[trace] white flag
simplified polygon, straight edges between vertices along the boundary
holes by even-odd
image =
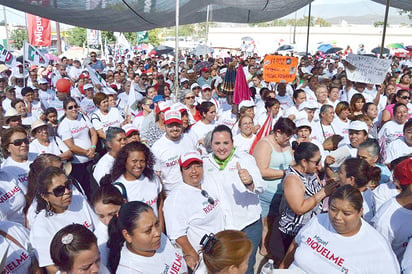
[[[102,88],[102,92],[108,95],[111,94],[117,94],[117,92],[115,90],[108,86],[106,81],[89,65],[86,66],[86,67],[89,73],[90,78],[95,86],[95,84],[100,84]]]
[[[39,66],[47,67],[49,63],[49,59],[41,52],[35,47],[26,42],[24,44],[24,60],[25,62]]]

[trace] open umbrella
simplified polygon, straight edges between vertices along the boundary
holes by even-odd
[[[342,48],[338,47],[334,47],[329,49],[324,53],[328,54],[332,54],[337,53],[337,52],[342,50]]]
[[[192,50],[191,54],[193,54],[197,56],[203,55],[210,54],[214,52],[214,49],[211,48],[205,45],[198,45],[197,47]]]
[[[317,48],[317,51],[325,52],[334,47],[330,44],[323,44],[321,45]]]
[[[405,49],[404,45],[403,45],[399,43],[393,43],[388,45],[385,47],[392,49]]]
[[[58,61],[59,59],[56,55],[48,53],[43,54],[51,61]]]
[[[370,51],[373,53],[378,54],[382,53],[381,52],[381,47],[376,47]],[[387,48],[384,48],[384,49],[383,53],[385,54],[389,54],[390,52],[391,51]]]
[[[159,46],[154,48],[153,48],[149,55],[155,55],[159,56],[165,54],[172,53],[174,50],[174,48],[168,46],[162,45]]]
[[[405,48],[407,51],[411,51],[412,53],[412,45],[408,46],[405,47]]]
[[[250,42],[254,41],[254,39],[252,37],[248,36],[244,37],[243,38],[242,36],[241,41]]]

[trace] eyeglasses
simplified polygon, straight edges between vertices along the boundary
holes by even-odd
[[[70,105],[72,106],[68,106],[67,109],[70,110],[74,109],[78,109],[80,107],[77,105]]]
[[[96,55],[92,55],[89,57],[98,57]]]
[[[184,98],[189,100],[190,99],[195,99],[195,96],[189,96],[187,97]]]
[[[27,137],[23,139],[17,139],[10,143],[11,144],[13,144],[15,146],[21,146],[24,142],[27,146],[30,142],[30,141]]]
[[[202,190],[201,192],[202,196],[205,196],[203,197],[207,198],[208,203],[212,205],[214,205],[215,201],[212,197],[211,198],[206,190]]]
[[[411,98],[408,96],[400,96],[400,98],[405,100],[409,100]]]
[[[69,179],[64,183],[66,184],[58,186],[51,191],[53,192],[46,192],[46,194],[52,194],[56,197],[62,197],[67,189],[67,190],[71,190],[73,185],[73,183],[71,179]]]
[[[315,161],[309,159],[308,161],[314,163],[317,167],[320,163],[321,161],[321,157],[319,160]]]

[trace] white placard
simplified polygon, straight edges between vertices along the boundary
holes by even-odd
[[[382,84],[384,81],[391,64],[391,60],[376,58],[368,56],[358,55],[354,54],[350,54],[346,57],[346,61],[351,65],[346,66],[346,70],[348,79],[355,82],[359,82],[371,84]]]

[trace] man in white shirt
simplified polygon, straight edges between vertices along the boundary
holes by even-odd
[[[40,101],[46,109],[49,107],[50,102],[54,100],[55,98],[55,94],[52,90],[48,88],[48,83],[47,79],[43,78],[40,78],[38,81],[39,93],[39,97]]]
[[[255,261],[256,252],[261,240],[262,231],[261,208],[259,199],[259,195],[264,192],[266,185],[257,166],[254,158],[250,155],[243,151],[238,151],[234,148],[231,130],[226,125],[219,125],[212,131],[211,145],[213,152],[208,155],[204,160],[204,176],[208,178],[212,182],[210,186],[218,196],[223,208],[226,224],[225,229],[231,229],[242,230],[253,243],[253,248],[250,256],[247,273],[252,274]]]
[[[191,139],[190,135],[183,135],[182,121],[180,112],[174,109],[166,111],[164,115],[166,134],[154,143],[152,147],[152,151],[156,159],[156,162],[154,168],[158,175],[162,180],[166,193],[170,192],[175,187],[182,182],[182,176],[179,168],[178,161],[179,156],[187,151],[196,150],[196,145],[195,141]]]

